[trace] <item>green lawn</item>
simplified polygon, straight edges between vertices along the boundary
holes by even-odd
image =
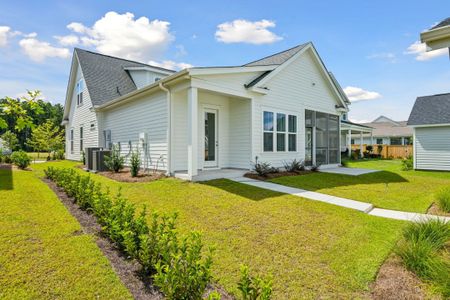
[[[112,269],[108,261],[98,248],[92,236],[77,233],[80,229],[80,225],[69,213],[49,188],[30,171],[11,171],[0,168],[0,299],[130,299],[131,295],[121,282]]]
[[[443,187],[450,185],[450,172],[410,171],[401,171],[401,160],[373,160],[369,161],[356,161],[350,162],[350,167],[376,169],[382,171],[358,176],[353,176],[325,173],[316,173],[305,176],[282,177],[271,180],[272,182],[289,186],[341,197],[372,203],[377,207],[414,212],[426,212],[434,200],[434,192]]]
[[[179,211],[179,231],[201,230],[206,244],[216,246],[213,269],[219,283],[231,292],[236,293],[236,283],[239,277],[239,267],[241,263],[246,263],[257,273],[263,274],[272,273],[274,281],[274,299],[325,298],[357,298],[366,296],[369,284],[375,277],[378,269],[392,249],[395,242],[399,237],[403,222],[369,216],[356,211],[244,185],[227,180],[217,180],[204,183],[190,183],[170,178],[149,183],[119,183],[98,175],[90,175],[115,191],[121,186],[123,195],[138,205],[146,204],[148,208],[170,213]],[[52,162],[33,166],[37,175],[42,175],[42,170],[49,165],[70,167],[75,164],[70,162]]]

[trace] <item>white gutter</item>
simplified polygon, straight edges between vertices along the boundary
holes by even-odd
[[[167,93],[167,106],[168,110],[167,125],[167,131],[166,135],[167,139],[167,168],[166,172],[170,177],[171,169],[171,119],[171,94],[170,89],[164,86],[163,82],[159,82],[158,87],[159,85],[159,88]]]

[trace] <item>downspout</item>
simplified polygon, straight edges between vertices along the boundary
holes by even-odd
[[[165,92],[167,93],[167,106],[168,110],[167,123],[167,131],[166,135],[167,139],[167,167],[166,174],[170,176],[171,170],[171,141],[171,94],[170,90],[166,87],[164,85],[161,81],[159,84],[159,88]]]

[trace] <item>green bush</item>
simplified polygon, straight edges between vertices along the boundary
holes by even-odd
[[[256,161],[253,165],[253,171],[257,173],[260,176],[265,177],[269,174],[278,172],[278,169],[271,166],[272,165],[268,162],[260,162],[258,161],[258,157],[256,157]]]
[[[436,197],[437,202],[440,209],[445,212],[450,212],[450,187],[447,187],[437,192]]]
[[[139,151],[133,152],[135,151],[132,151],[130,159],[130,166],[131,176],[133,177],[137,177],[140,167],[141,162],[140,158]]]
[[[300,172],[305,170],[305,166],[303,161],[300,161],[296,159],[292,159],[294,160],[284,162],[283,164],[286,171],[289,172]]]
[[[402,170],[407,171],[412,170],[413,168],[413,158],[412,156],[408,156],[407,158],[402,159]]]
[[[204,257],[202,254],[203,244],[199,233],[193,232],[188,236],[181,240],[179,244],[174,247],[176,250],[171,253],[168,260],[164,259],[157,262],[156,266],[156,273],[154,276],[154,284],[159,287],[162,292],[166,295],[167,299],[201,299],[204,292],[208,284],[212,279],[211,269],[212,261],[212,248],[209,249]]]
[[[250,272],[248,266],[243,265],[241,268],[241,277],[238,283],[238,288],[241,293],[242,300],[268,300],[271,298],[272,290],[272,282],[270,278],[264,279],[260,277],[256,277],[250,276]]]
[[[450,264],[445,253],[445,248],[450,239],[450,225],[441,220],[433,220],[425,222],[409,224],[404,230],[403,235],[404,239],[396,246],[395,252],[402,260],[407,269],[411,270],[424,280],[428,281],[435,286],[436,290],[440,292],[446,298],[450,297],[450,269]]]
[[[25,151],[20,150],[20,151],[13,152],[11,155],[11,160],[13,164],[14,164],[21,169],[25,169],[30,165],[31,159]]]
[[[62,150],[57,150],[52,153],[53,156],[52,157],[53,160],[64,160],[65,158],[65,154],[64,150],[60,149]]]
[[[117,173],[118,172],[124,168],[124,164],[125,158],[120,154],[120,150],[118,146],[114,145],[111,150],[111,154],[109,156],[105,156],[105,165],[108,169]]]

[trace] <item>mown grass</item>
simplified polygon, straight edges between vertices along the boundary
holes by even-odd
[[[179,213],[179,230],[186,233],[191,230],[201,230],[206,245],[216,245],[213,271],[219,283],[231,292],[237,294],[236,282],[239,278],[240,263],[248,264],[253,271],[261,275],[271,273],[274,280],[274,299],[329,298],[356,298],[363,297],[374,279],[378,269],[393,248],[405,223],[398,221],[369,216],[356,211],[244,185],[227,180],[216,180],[204,183],[190,183],[170,178],[148,183],[118,183],[102,176],[93,174],[94,178],[115,193],[120,186],[123,195],[138,206],[145,204],[147,208],[170,213],[175,211]],[[71,167],[75,163],[67,162],[53,162],[33,166],[38,174],[42,175],[42,170],[49,165]]]
[[[130,299],[131,295],[118,278],[112,268],[95,243],[93,236],[80,233],[80,225],[70,214],[47,186],[30,171],[10,171],[0,168],[0,299]]]
[[[370,161],[354,161],[348,163],[350,167],[374,169],[382,171],[358,176],[324,173],[320,172],[304,176],[281,177],[270,180],[276,183],[346,198],[372,203],[377,207],[414,212],[425,212],[435,200],[435,193],[443,187],[450,185],[450,172],[402,171],[401,160],[372,160]]]

